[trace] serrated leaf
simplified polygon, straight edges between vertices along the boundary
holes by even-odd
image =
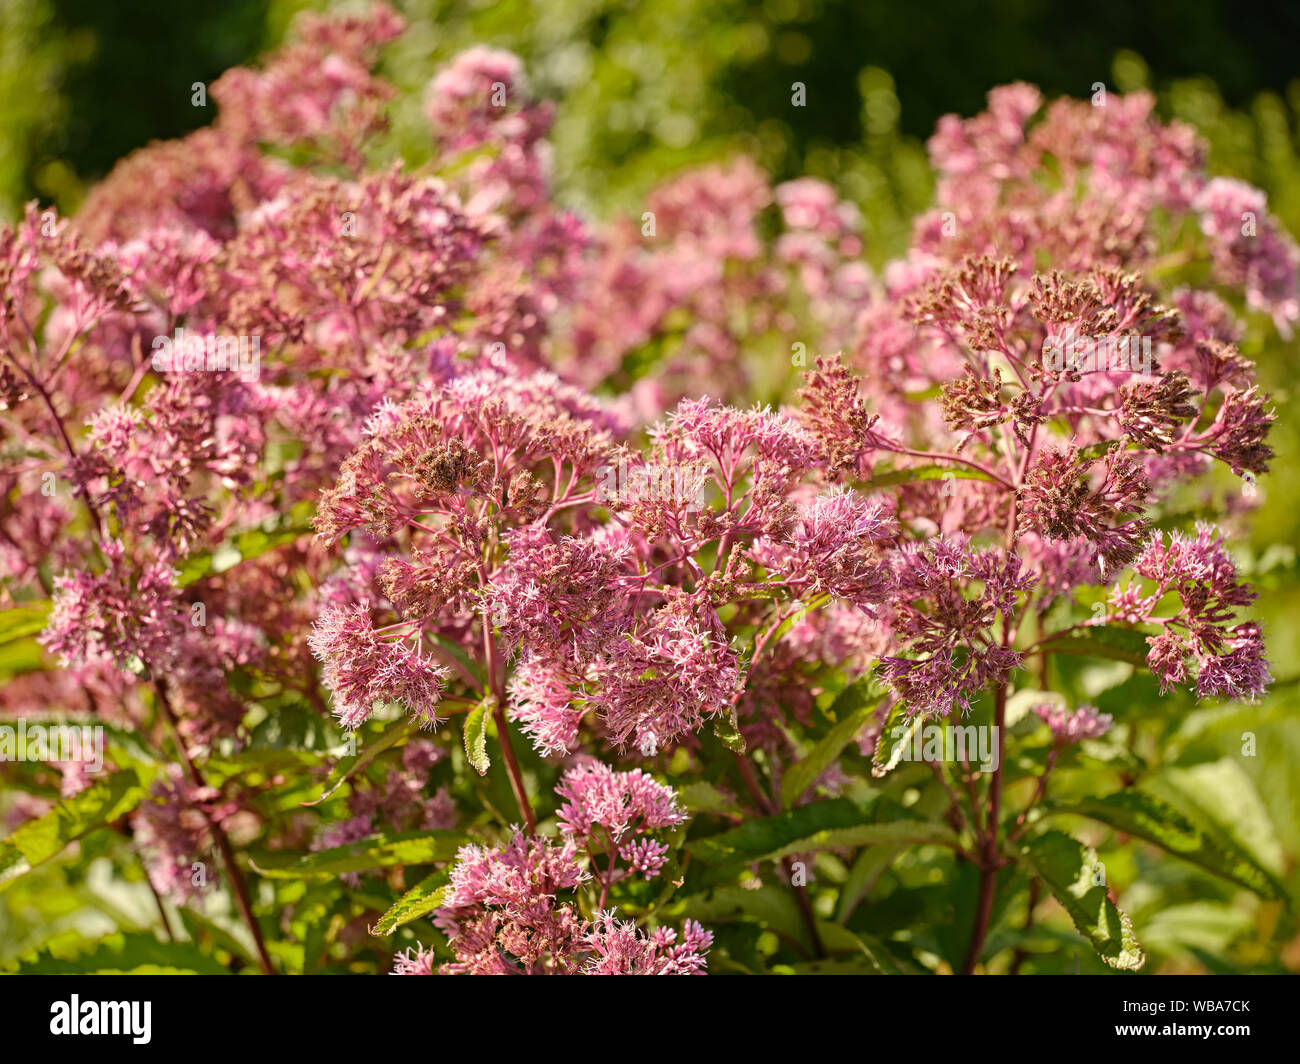
[[[912,741],[915,732],[923,726],[926,718],[920,713],[914,714],[909,720],[906,703],[898,703],[890,711],[882,727],[872,759],[872,775],[877,778],[884,777],[899,764]],[[892,737],[901,727],[903,731],[901,737],[897,739]]]
[[[1145,964],[1145,954],[1136,939],[1130,919],[1109,900],[1106,886],[1093,883],[1094,871],[1098,864],[1096,851],[1060,831],[1050,831],[1022,843],[1018,858],[1029,871],[1040,878],[1069,915],[1077,930],[1087,938],[1103,961],[1114,969],[1136,971]]]
[[[418,865],[451,860],[461,846],[471,841],[466,834],[448,830],[428,830],[390,835],[380,833],[352,843],[311,854],[264,853],[250,862],[255,870],[266,877],[276,879],[315,879],[398,865]]]
[[[299,804],[310,807],[322,803],[334,794],[342,785],[372,762],[377,756],[409,736],[421,727],[417,718],[405,717],[390,724],[380,736],[355,755],[348,755],[339,759],[326,781],[320,797]]]
[[[0,891],[7,889],[15,880],[56,855],[68,844],[120,818],[135,808],[144,796],[145,788],[135,770],[124,770],[94,784],[76,796],[63,800],[42,816],[23,824],[0,845]]]
[[[686,848],[701,860],[713,863],[735,858],[756,860],[798,839],[805,838],[821,830],[859,826],[866,820],[861,810],[848,799],[833,799],[809,804],[773,817],[753,819],[719,834],[689,841]]]
[[[835,699],[827,712],[837,721],[805,757],[788,769],[782,780],[781,792],[782,802],[785,807],[791,807],[821,776],[872,717],[885,693],[880,684],[872,677],[864,677],[845,688]]]
[[[993,479],[985,473],[968,466],[953,464],[924,464],[903,469],[892,470],[872,477],[864,486],[865,490],[919,481],[942,480],[949,474],[955,479],[971,479],[989,481]]]
[[[1168,801],[1194,822],[1204,827],[1219,841],[1240,847],[1271,873],[1279,874],[1285,866],[1284,849],[1272,816],[1260,793],[1259,787],[1238,757],[1228,756],[1216,761],[1190,765],[1186,768],[1168,767],[1148,782],[1147,789]]]
[[[932,842],[954,845],[957,837],[947,825],[918,821],[868,822],[863,812],[846,798],[808,804],[772,817],[752,820],[716,835],[689,841],[686,848],[704,863],[718,863],[731,860],[747,861],[777,860],[790,854],[886,843],[898,844]]]
[[[1228,841],[1217,840],[1203,831],[1166,802],[1149,794],[1135,790],[1126,790],[1109,796],[1083,798],[1066,802],[1051,802],[1046,805],[1046,812],[1082,815],[1152,843],[1172,854],[1248,889],[1269,900],[1285,900],[1288,896],[1279,882],[1244,850]]]
[[[953,847],[959,845],[959,838],[949,826],[938,822],[900,820],[881,823],[865,824],[854,827],[825,829],[787,844],[768,854],[763,859],[779,860],[793,854],[853,848],[865,846],[938,844]]]
[[[487,751],[487,732],[489,716],[489,699],[485,699],[477,704],[466,717],[463,734],[464,746],[468,760],[480,776],[486,775],[491,764]]]
[[[422,917],[435,910],[440,906],[448,885],[449,874],[445,869],[427,877],[406,893],[390,907],[371,930],[372,935],[387,936],[395,929]]]
[[[680,799],[687,810],[691,812],[713,813],[724,815],[740,815],[742,810],[736,798],[707,782],[697,781],[682,786],[678,791]]]

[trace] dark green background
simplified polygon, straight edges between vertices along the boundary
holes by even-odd
[[[431,66],[471,40],[511,47],[528,59],[541,92],[578,103],[584,117],[561,117],[564,140],[580,140],[583,160],[567,164],[565,189],[586,200],[603,184],[581,179],[576,170],[596,160],[619,177],[608,186],[615,197],[723,140],[751,140],[779,179],[833,166],[833,157],[892,129],[907,138],[925,138],[941,114],[977,112],[989,87],[1015,79],[1031,80],[1050,94],[1087,95],[1096,80],[1114,84],[1116,54],[1133,53],[1126,74],[1138,79],[1144,61],[1152,84],[1168,90],[1183,78],[1208,78],[1229,108],[1247,111],[1263,91],[1296,101],[1294,43],[1300,36],[1300,6],[1287,0],[1250,5],[1219,0],[1165,0],[1150,3],[1072,4],[1041,0],[920,0],[719,2],[554,0],[481,4],[418,0],[397,4],[419,28],[415,57]],[[178,136],[210,119],[211,112],[190,105],[190,87],[277,44],[296,10],[307,5],[279,0],[226,0],[217,4],[189,4],[166,0],[7,0],[0,8],[0,143],[4,148],[0,195],[8,211],[35,194],[73,207],[85,183],[102,176],[121,155],[154,139]],[[790,83],[806,84],[809,104],[791,122]]]

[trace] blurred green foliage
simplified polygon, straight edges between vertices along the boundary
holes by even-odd
[[[1247,168],[1255,181],[1300,210],[1294,179],[1278,187],[1294,137],[1298,84],[1288,41],[1300,27],[1300,12],[1286,0],[1256,4],[1249,14],[1223,0],[1169,0],[1141,5],[1060,5],[1041,0],[930,0],[920,5],[876,0],[395,0],[413,28],[390,52],[389,73],[404,87],[419,87],[445,58],[474,43],[509,48],[524,57],[536,90],[559,103],[554,138],[558,184],[568,202],[597,213],[635,204],[650,184],[684,165],[742,150],[757,157],[778,180],[808,174],[833,179],[865,208],[877,261],[899,252],[906,241],[906,219],[930,197],[922,143],[940,114],[977,112],[989,87],[1017,79],[1032,81],[1049,94],[1087,95],[1097,80],[1127,88],[1149,81],[1162,90],[1163,108],[1203,126],[1227,172]],[[6,214],[34,193],[71,209],[84,188],[121,156],[151,139],[177,136],[208,121],[212,112],[190,105],[191,87],[281,41],[294,15],[304,8],[347,7],[324,0],[231,0],[217,8],[194,8],[156,0],[0,0],[0,144],[5,151],[0,203]],[[421,134],[417,93],[398,120],[414,144]],[[793,83],[806,86],[807,106],[791,107]]]

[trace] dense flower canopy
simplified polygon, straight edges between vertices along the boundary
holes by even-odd
[[[155,890],[180,902],[201,896],[190,867],[230,859],[230,836],[323,859],[389,831],[441,841],[409,860],[443,877],[425,940],[396,955],[395,972],[700,974],[714,939],[706,912],[673,897],[692,876],[688,807],[736,825],[823,804],[888,756],[889,725],[986,718],[1002,728],[1008,695],[1047,686],[1053,648],[1127,649],[1122,660],[1200,698],[1257,699],[1271,682],[1261,628],[1227,545],[1247,501],[1203,508],[1194,530],[1170,525],[1168,499],[1216,476],[1267,473],[1271,408],[1242,352],[1234,301],[1289,331],[1300,317],[1300,255],[1252,187],[1211,176],[1193,131],[1157,120],[1145,95],[1048,103],[1028,84],[997,88],[974,119],[945,118],[929,144],[939,188],[906,256],[876,275],[864,265],[860,218],[830,185],[808,178],[774,187],[748,160],[680,174],[648,195],[646,219],[591,223],[556,205],[549,182],[549,104],[535,100],[516,56],[477,47],[431,78],[424,103],[435,161],[418,170],[374,160],[392,90],[372,69],[402,20],[382,5],[364,17],[302,20],[296,40],[256,69],[234,69],[212,87],[219,118],[184,141],[153,145],[122,162],[70,220],[37,205],[0,235],[1,555],[6,608],[49,602],[40,642],[64,669],[16,675],[3,689],[6,714],[57,701],[129,733],[168,757],[131,822]],[[1035,709],[1061,751],[1109,732],[1112,715],[1053,701]],[[324,756],[323,743],[266,747],[263,721],[293,712],[364,750]],[[954,794],[950,817],[984,878],[998,869],[997,803],[983,827]],[[1210,267],[1200,284],[1169,288],[1163,264],[1190,240]],[[748,858],[778,867],[823,846],[794,835]],[[870,712],[831,719],[839,744],[825,747],[827,702],[868,690]],[[276,794],[296,775],[322,791],[311,817]],[[112,748],[117,769],[143,772],[143,755],[131,743]],[[340,874],[355,886],[377,869],[340,859]],[[65,795],[93,785],[71,765]],[[233,866],[228,884],[256,920]]]

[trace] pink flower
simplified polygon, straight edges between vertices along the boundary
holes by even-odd
[[[969,710],[971,696],[990,683],[1005,683],[1020,662],[1021,654],[1001,645],[993,628],[1000,614],[1004,624],[1014,613],[1023,594],[1034,586],[1034,577],[1017,556],[991,548],[972,550],[964,539],[939,537],[924,543],[903,544],[894,558],[897,592],[894,601],[893,629],[905,643],[908,656],[882,656],[879,671],[901,697],[918,713],[940,715]]]
[[[1216,271],[1224,282],[1244,285],[1251,306],[1271,313],[1280,332],[1289,338],[1291,326],[1300,318],[1300,248],[1267,212],[1265,194],[1241,181],[1219,177],[1209,181],[1197,197],[1194,206],[1201,214],[1202,229],[1211,240],[1211,250]]]
[[[618,921],[612,912],[603,912],[587,935],[586,942],[593,954],[583,970],[583,974],[604,975],[703,975],[706,967],[705,954],[712,943],[713,936],[694,921],[688,921],[681,942],[677,943],[677,933],[670,929],[659,929],[649,937],[644,936],[633,924]]]
[[[1085,739],[1098,738],[1110,729],[1112,722],[1112,715],[1099,713],[1096,707],[1085,705],[1071,713],[1062,706],[1053,703],[1036,705],[1033,710],[1049,727],[1055,740],[1059,743],[1071,743]]]
[[[785,537],[758,540],[753,551],[755,559],[773,574],[786,579],[795,595],[802,598],[824,593],[841,598],[871,613],[870,607],[883,601],[892,584],[888,563],[882,558],[880,544],[893,538],[897,527],[881,505],[853,491],[837,491],[800,505],[794,527]]]
[[[507,644],[554,656],[572,646],[583,652],[605,645],[625,623],[626,600],[621,593],[621,580],[629,560],[627,551],[604,541],[567,536],[556,539],[541,529],[532,526],[509,533],[509,560],[485,595],[484,606]]]
[[[581,675],[567,675],[564,663],[527,650],[513,670],[509,683],[509,715],[531,739],[539,752],[548,755],[562,755],[576,745],[585,708],[577,698],[571,685],[580,685]]]
[[[1197,696],[1253,699],[1262,695],[1271,681],[1258,623],[1232,623],[1235,612],[1255,599],[1253,589],[1238,580],[1236,567],[1216,528],[1199,522],[1195,536],[1172,532],[1167,544],[1161,534],[1154,534],[1132,566],[1137,574],[1155,583],[1155,589],[1144,598],[1134,600],[1128,607],[1135,617],[1150,621],[1160,600],[1169,592],[1177,593],[1182,608],[1172,617],[1160,619],[1164,633],[1149,638],[1148,664],[1165,690],[1195,675]]]
[[[434,975],[433,967],[436,959],[433,951],[417,945],[397,955],[393,959],[394,967],[390,974],[395,975]]]
[[[180,766],[173,765],[152,787],[150,798],[141,804],[132,817],[133,834],[148,855],[147,868],[150,881],[158,892],[181,904],[205,894],[216,883],[218,866],[214,857],[212,826],[222,824],[237,810],[236,803],[222,800],[217,788],[196,785],[186,779]]]
[[[631,740],[643,756],[649,756],[699,729],[706,719],[728,714],[742,682],[737,659],[716,616],[702,619],[678,609],[665,607],[652,617],[648,626],[615,642],[608,655],[595,666],[598,683],[590,698],[614,741],[621,746]]]
[[[493,851],[470,845],[461,849],[443,903],[434,916],[435,925],[446,935],[457,959],[441,969],[446,974],[574,974],[580,969],[586,925],[574,906],[561,897],[585,881],[589,875],[576,863],[577,847],[571,840],[561,846],[517,834],[503,849]]]
[[[54,604],[40,642],[67,665],[111,663],[123,670],[141,670],[147,662],[154,668],[166,669],[177,660],[185,606],[176,598],[175,573],[164,565],[153,564],[137,569],[131,564],[121,543],[114,541],[103,546],[108,568],[98,576],[81,571],[56,578]]]
[[[318,660],[322,662],[324,683],[335,697],[335,713],[344,729],[354,730],[367,719],[377,702],[400,702],[412,716],[425,725],[438,725],[436,710],[448,669],[421,655],[419,649],[408,644],[401,636],[385,636],[373,628],[368,602],[349,608],[333,606],[324,610],[313,629],[308,643]]]
[[[655,781],[640,769],[624,772],[617,772],[594,760],[568,769],[555,791],[565,802],[557,814],[561,829],[566,835],[582,837],[592,835],[598,827],[609,832],[614,842],[621,841],[627,832],[639,833],[678,825],[685,822],[686,816],[678,805],[676,794],[671,788]]]
[[[526,95],[527,86],[521,59],[506,50],[474,47],[457,55],[449,66],[434,76],[427,89],[426,108],[431,127],[450,136],[456,148],[470,147],[486,139],[494,119],[503,116],[507,107],[517,107]]]
[[[1024,529],[1057,540],[1081,537],[1092,543],[1099,566],[1113,570],[1128,563],[1136,555],[1147,526],[1143,521],[1130,517],[1144,510],[1148,486],[1143,470],[1133,457],[1117,446],[1110,447],[1100,461],[1081,458],[1075,443],[1063,450],[1046,450],[1025,479],[1021,502]]]
[[[636,871],[643,874],[646,880],[652,879],[660,873],[666,861],[668,850],[666,844],[650,839],[638,839],[619,847],[618,854]]]

